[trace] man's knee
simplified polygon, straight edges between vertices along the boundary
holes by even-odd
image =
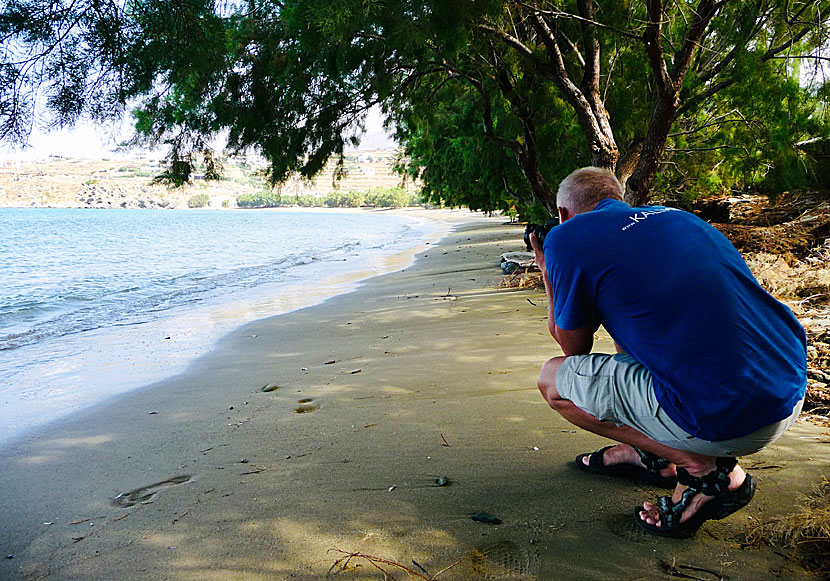
[[[555,409],[557,404],[563,401],[556,387],[556,380],[557,372],[567,357],[561,356],[548,360],[543,366],[538,378],[537,385],[541,393],[547,402]]]

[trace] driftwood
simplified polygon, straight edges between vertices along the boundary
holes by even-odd
[[[830,199],[824,194],[812,192],[801,194],[783,194],[773,205],[763,196],[745,196],[704,200],[693,205],[692,210],[702,218],[712,223],[742,252],[762,252],[781,255],[789,253],[798,258],[804,258],[811,249],[822,244],[830,235]]]
[[[812,214],[784,223],[771,226],[759,226],[739,224],[712,224],[728,238],[737,249],[743,253],[750,252],[762,252],[781,255],[788,253],[800,258],[807,256],[811,249],[820,244],[830,235],[830,207],[821,215]]]
[[[511,274],[521,272],[529,272],[534,270],[538,270],[535,263],[535,256],[533,252],[508,252],[501,255],[501,262],[500,267],[505,274]]]

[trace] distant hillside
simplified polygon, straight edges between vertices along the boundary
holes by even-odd
[[[206,194],[209,208],[235,208],[237,195],[256,193],[266,188],[261,163],[238,158],[226,160],[223,180],[206,183],[197,172],[191,183],[177,189],[153,183],[153,178],[163,170],[156,162],[142,160],[130,161],[108,160],[52,159],[44,162],[6,163],[0,166],[0,207],[127,208],[158,208],[187,209],[196,195],[203,199]],[[346,176],[338,182],[333,182],[335,164],[333,160],[314,181],[292,179],[278,190],[285,196],[308,194],[322,196],[334,189],[345,191],[367,191],[375,187],[390,187],[402,185],[409,191],[416,189],[411,181],[403,185],[400,176],[392,172],[394,150],[348,153],[345,166]]]
[[[309,194],[324,195],[332,190],[351,191],[367,191],[376,187],[390,187],[403,186],[407,192],[414,192],[419,186],[410,180],[403,181],[403,176],[393,172],[395,150],[378,150],[347,153],[344,168],[346,175],[338,181],[334,181],[336,163],[334,159],[330,160],[322,172],[312,181],[293,179],[289,180],[282,188],[282,194],[287,195]]]

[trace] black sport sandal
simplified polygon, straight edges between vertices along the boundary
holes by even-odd
[[[576,467],[586,472],[625,478],[646,483],[658,487],[673,489],[677,482],[676,476],[662,476],[661,471],[671,463],[669,461],[640,448],[634,447],[645,467],[628,464],[619,464],[608,466],[604,465],[604,452],[614,446],[608,446],[589,454],[581,454],[575,458]],[[590,456],[588,465],[582,461],[586,456]]]
[[[658,499],[656,505],[659,515],[660,526],[649,524],[641,518],[640,513],[644,510],[642,506],[636,506],[634,516],[637,524],[649,532],[661,536],[677,538],[691,538],[706,520],[721,520],[749,504],[756,490],[756,481],[747,473],[742,485],[736,491],[729,491],[730,474],[737,464],[737,459],[729,457],[718,457],[715,470],[701,477],[692,476],[683,468],[677,468],[677,477],[680,484],[688,486],[677,503],[673,502],[670,496],[664,496]],[[714,497],[704,504],[687,520],[681,523],[680,519],[693,498],[698,494]]]

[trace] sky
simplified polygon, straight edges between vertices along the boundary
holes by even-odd
[[[31,160],[44,159],[51,155],[67,157],[95,159],[113,159],[130,157],[129,151],[117,152],[118,145],[131,137],[132,129],[130,121],[125,119],[122,123],[116,123],[103,127],[84,122],[71,129],[56,130],[51,132],[33,131],[29,140],[29,147],[22,149],[12,148],[6,144],[0,145],[0,160]],[[397,145],[382,127],[382,118],[379,108],[370,109],[366,124],[366,131],[361,139],[359,150],[394,149]]]

